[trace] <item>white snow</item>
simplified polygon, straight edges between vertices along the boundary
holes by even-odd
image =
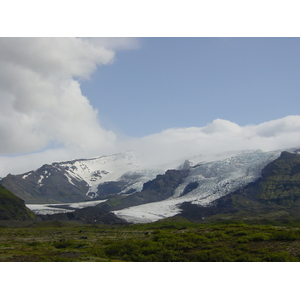
[[[176,205],[182,203],[182,200],[178,198],[174,199],[171,198],[169,199],[157,202],[149,203],[132,207],[117,211],[112,211],[115,215],[129,222],[136,223],[147,223],[156,221],[164,218],[173,216],[177,214],[181,211]]]
[[[71,203],[49,204],[26,204],[26,206],[36,214],[39,215],[49,214],[62,213],[71,212],[76,210],[77,209],[83,208],[91,206],[96,206],[96,205],[101,203],[107,201],[107,199],[104,200],[86,201],[85,202]]]
[[[26,174],[22,176],[22,179],[26,179],[28,176],[32,174],[32,172],[28,172],[30,173],[26,173]]]
[[[70,176],[69,173],[65,173],[65,175],[67,178],[69,182],[70,183],[75,186],[76,186],[72,180],[74,178]]]
[[[39,181],[38,179],[37,184],[39,187],[43,186],[43,183],[42,182],[45,177],[42,175],[41,174]]]

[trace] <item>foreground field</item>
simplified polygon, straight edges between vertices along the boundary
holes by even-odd
[[[101,225],[84,225],[77,223],[54,221],[52,222],[42,222],[21,227],[0,227],[0,261],[4,262],[23,261],[35,262],[39,261],[52,262],[62,261],[77,262],[135,261],[154,262],[237,262],[247,261],[251,262],[260,261],[300,261],[300,223],[292,226],[252,225],[240,222],[232,223],[206,224],[199,224],[181,221],[158,222],[150,224],[119,226]]]

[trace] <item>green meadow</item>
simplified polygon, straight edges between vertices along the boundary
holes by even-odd
[[[183,219],[177,220],[170,220],[146,224],[122,225],[102,225],[98,224],[86,225],[78,223],[55,221],[25,224],[21,222],[7,226],[3,223],[0,229],[0,262],[6,262],[154,262],[296,262],[300,260],[300,223],[289,224],[275,224],[271,225],[263,224],[247,224],[241,221],[206,224],[201,224],[189,222]]]

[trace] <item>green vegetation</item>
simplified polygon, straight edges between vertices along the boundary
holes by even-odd
[[[241,222],[227,222],[211,224],[198,224],[181,219],[176,221],[175,220],[163,221],[147,224],[123,225],[83,225],[79,223],[56,221],[36,223],[22,227],[0,227],[0,261],[42,261],[49,262],[53,261],[88,262],[122,261],[141,262],[266,262],[270,261],[295,262],[300,261],[300,223],[296,224],[283,226],[248,224]]]
[[[24,201],[15,195],[3,186],[0,183],[0,220],[12,220],[10,219],[19,220],[23,220],[34,219],[35,215],[26,207]]]
[[[264,203],[273,203],[289,207],[294,206],[299,206],[300,194],[300,155],[297,155],[286,152],[283,152],[279,158],[268,165],[262,170],[263,179],[259,186],[259,192],[257,196],[257,199]]]

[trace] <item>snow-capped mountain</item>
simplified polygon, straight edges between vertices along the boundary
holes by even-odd
[[[44,165],[39,169],[19,175],[9,175],[2,179],[2,184],[10,190],[24,199],[26,204],[59,203],[79,202],[85,200],[89,200],[112,194],[122,193],[126,194],[142,190],[143,183],[155,178],[158,173],[163,173],[167,169],[146,169],[142,167],[138,156],[129,150],[128,152],[88,159],[80,159],[71,161],[55,163],[48,165]]]
[[[180,204],[184,202],[189,202],[201,205],[208,205],[213,201],[242,187],[249,183],[254,181],[261,176],[261,171],[266,165],[280,156],[282,150],[266,152],[258,150],[256,151],[245,151],[237,153],[222,153],[223,159],[219,160],[205,162],[205,158],[201,157],[203,161],[195,164],[197,157],[185,162],[184,165],[190,167],[188,175],[176,189],[171,197],[163,201],[134,206],[113,212],[118,216],[129,222],[135,222],[139,223],[156,221],[163,218],[174,216],[180,212]],[[210,156],[207,160],[213,159]]]
[[[44,214],[51,209],[53,214],[53,206],[49,207],[49,203],[68,203],[67,211],[79,208],[70,203],[89,201],[91,205],[96,205],[108,211],[112,211],[116,216],[130,222],[151,222],[178,214],[181,210],[180,205],[187,202],[204,206],[209,206],[215,200],[235,191],[260,178],[262,169],[271,162],[277,159],[284,149],[274,151],[255,150],[221,153],[216,155],[206,156],[201,155],[193,157],[177,165],[163,165],[154,169],[146,168],[138,155],[132,152],[128,152],[88,159],[82,159],[45,165],[36,170],[19,175],[9,175],[2,180],[2,184],[30,204],[45,204],[36,207],[37,211],[42,208]],[[299,153],[298,149],[288,149],[287,151],[294,153]],[[64,207],[56,207],[56,209],[64,209]],[[48,208],[44,207],[48,202]]]
[[[92,198],[99,196],[98,186],[102,184],[109,182],[124,182],[119,192],[126,193],[131,190],[140,191],[143,183],[155,177],[160,170],[149,170],[141,169],[138,156],[132,152],[126,152],[113,155],[83,160],[77,160],[69,162],[54,164],[59,168],[64,170],[70,184],[76,185],[76,181],[83,181],[87,183],[88,190],[86,195]]]

